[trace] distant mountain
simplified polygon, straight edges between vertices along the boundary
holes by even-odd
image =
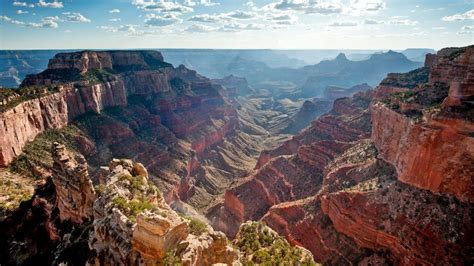
[[[346,55],[341,53],[331,60],[324,60],[317,64],[311,65],[296,69],[288,68],[271,68],[263,64],[238,58],[228,66],[227,71],[246,78],[251,86],[256,89],[262,89],[270,91],[273,95],[279,98],[290,98],[294,99],[303,98],[321,97],[327,86],[350,87],[360,84],[366,83],[370,86],[374,86],[380,82],[388,73],[397,72],[406,72],[422,66],[422,62],[415,62],[410,60],[403,54],[392,51],[382,53],[378,53],[371,55],[367,60],[355,61],[349,60]]]
[[[408,49],[401,51],[407,58],[413,61],[420,62],[424,62],[426,54],[430,53],[432,54],[436,54],[436,50],[428,48],[408,48]]]
[[[182,64],[191,69],[198,71],[203,75],[212,78],[221,78],[230,75],[239,75],[239,73],[230,71],[238,67],[239,60],[247,63],[245,64],[264,64],[265,67],[274,68],[284,67],[289,68],[297,68],[306,65],[304,61],[288,57],[284,54],[271,50],[224,50],[202,49],[160,49],[165,59],[169,62],[176,66]]]

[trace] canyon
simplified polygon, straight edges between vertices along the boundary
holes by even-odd
[[[373,263],[378,264],[392,263],[405,265],[422,264],[463,264],[473,259],[469,251],[473,244],[472,216],[474,211],[472,203],[474,155],[472,109],[474,47],[442,49],[435,55],[428,55],[424,68],[403,74],[391,74],[374,90],[358,93],[351,97],[336,100],[331,111],[313,121],[310,126],[275,149],[263,151],[256,166],[257,171],[226,191],[224,200],[210,209],[207,215],[214,227],[231,237],[235,235],[240,224],[248,220],[262,220],[293,243],[307,248],[313,253],[316,261],[325,264]]]
[[[323,93],[323,98],[288,99],[270,96],[263,90],[257,90],[246,79],[234,76],[211,80],[182,65],[174,67],[157,51],[86,51],[56,54],[44,72],[26,76],[19,89],[0,89],[0,174],[19,181],[28,193],[10,204],[1,221],[2,264],[27,264],[36,261],[50,264],[69,263],[103,265],[119,264],[150,265],[158,263],[191,265],[273,263],[359,265],[468,264],[473,263],[474,215],[474,123],[474,46],[443,49],[427,56],[424,67],[401,74],[390,74],[373,90],[355,71],[347,77],[357,77],[357,83],[346,82],[321,90],[329,79],[313,76],[305,80],[297,94],[312,96]],[[384,65],[387,58],[400,63],[391,66],[402,70],[418,66],[399,53],[388,52],[342,67],[336,63],[349,61],[344,55],[302,70],[317,73],[319,68],[330,66],[342,72],[368,65],[374,60]],[[374,73],[370,80],[376,80],[381,73]]]

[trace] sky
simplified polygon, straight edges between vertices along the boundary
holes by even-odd
[[[143,48],[200,48],[243,49],[372,49],[439,48],[453,46],[462,46],[474,44],[474,0],[256,0],[252,1],[246,0],[0,0],[0,49],[120,49]]]

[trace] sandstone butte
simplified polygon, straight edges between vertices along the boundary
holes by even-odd
[[[427,55],[425,67],[403,74],[390,74],[376,89],[358,93],[351,97],[336,100],[331,111],[312,122],[310,126],[276,149],[263,152],[256,166],[257,171],[226,191],[224,200],[211,208],[207,214],[214,228],[220,230],[232,238],[245,220],[262,220],[293,243],[309,249],[317,262],[325,264],[351,264],[374,265],[386,264],[417,265],[443,264],[454,265],[471,264],[474,260],[472,249],[474,245],[473,215],[474,187],[474,125],[473,121],[474,71],[474,47],[441,49],[436,55]]]

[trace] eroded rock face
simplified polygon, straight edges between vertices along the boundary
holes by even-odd
[[[430,68],[429,83],[443,82],[449,85],[449,94],[444,103],[445,106],[459,106],[468,101],[474,96],[474,46],[468,46],[470,47],[456,48],[446,48],[439,51],[436,56],[430,56],[427,65]]]
[[[147,170],[140,164],[127,160],[116,160],[111,161],[108,169],[109,175],[104,178],[103,190],[94,204],[94,228],[89,241],[89,245],[98,255],[89,262],[97,264],[123,264],[146,265],[161,263],[175,257],[179,259],[184,265],[208,265],[218,263],[225,263],[230,264],[238,259],[237,251],[228,245],[226,237],[221,233],[215,232],[211,229],[198,235],[194,234],[190,226],[190,221],[180,216],[167,205],[158,190],[148,179]]]
[[[427,116],[424,122],[416,123],[408,117],[392,110],[382,104],[375,104],[372,108],[373,131],[372,138],[382,157],[397,167],[398,179],[408,184],[435,192],[444,192],[453,194],[461,200],[474,202],[474,183],[472,179],[474,172],[474,139],[470,135],[474,130],[474,124],[464,120],[452,118],[432,117]]]
[[[78,155],[74,156],[66,150],[65,146],[55,142],[52,148],[53,159],[54,161],[52,178],[56,191],[56,199],[60,220],[64,222],[69,220],[74,223],[80,224],[92,219],[92,209],[95,198],[95,191],[89,176],[87,167],[87,163],[82,155]]]
[[[441,192],[453,194],[462,201],[474,202],[474,181],[472,177],[474,173],[474,140],[471,136],[474,132],[474,124],[472,120],[472,104],[467,100],[474,94],[474,83],[472,77],[474,73],[474,48],[443,49],[435,56],[429,56],[427,62],[429,70],[429,80],[425,83],[418,83],[413,89],[400,93],[387,96],[383,101],[373,104],[372,109],[372,138],[382,157],[396,167],[399,180],[408,184],[435,192]]]
[[[119,80],[92,85],[61,85],[57,87],[58,92],[53,93],[37,99],[27,100],[4,112],[0,113],[0,166],[6,166],[17,156],[21,153],[23,148],[27,142],[31,141],[39,134],[48,129],[58,129],[63,127],[78,116],[88,112],[100,113],[105,107],[119,106],[123,106],[127,104],[126,92],[123,83]]]
[[[145,70],[153,68],[160,65],[166,65],[160,52],[154,51],[82,51],[84,52],[66,53],[57,54],[53,59],[51,59],[48,65],[48,69],[53,70],[66,70],[75,69],[82,73],[86,72],[93,69],[106,69],[119,71],[128,70]]]
[[[96,251],[97,257],[94,261],[104,264],[142,264],[146,261],[153,261],[162,260],[168,251],[176,247],[178,243],[186,238],[189,232],[187,222],[168,207],[154,185],[148,183],[147,171],[143,166],[128,160],[113,160],[109,166],[109,175],[105,178],[104,189],[94,204],[94,232],[91,236],[89,243],[90,248]]]

